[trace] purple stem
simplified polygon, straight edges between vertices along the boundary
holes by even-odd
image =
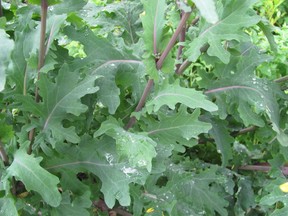
[[[183,28],[184,25],[185,27],[186,22],[188,19],[191,13],[190,12],[188,13],[184,13],[180,22],[177,28],[169,42],[156,64],[156,67],[158,70],[162,68],[163,64],[164,61],[168,54],[175,44],[176,41]]]

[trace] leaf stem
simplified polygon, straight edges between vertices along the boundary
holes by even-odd
[[[9,164],[9,159],[5,150],[4,147],[3,143],[0,141],[0,155],[3,162],[5,166],[8,166]]]
[[[186,37],[186,22],[182,28],[181,32],[179,36],[179,42],[184,42]],[[184,47],[183,45],[179,45],[176,59],[179,61],[180,61],[182,54],[183,49]],[[179,69],[181,65],[179,62],[177,65],[176,63],[176,74]],[[184,11],[182,11],[182,13],[180,14],[181,20],[184,13]]]
[[[41,0],[41,24],[40,39],[40,43],[38,60],[37,77],[37,81],[41,80],[40,79],[40,71],[44,64],[45,60],[45,54],[46,50],[45,43],[46,27],[47,17],[48,4],[47,0]],[[30,141],[31,142],[27,151],[28,155],[32,153],[32,147],[35,134],[35,128],[33,128],[29,133],[28,137]],[[35,101],[38,103],[40,99],[39,94],[39,90],[37,86],[35,88]]]
[[[40,46],[38,60],[37,80],[37,82],[40,78],[40,71],[44,64],[45,58],[45,50],[46,52],[45,44],[46,26],[47,16],[48,4],[47,0],[41,0],[41,23],[40,42]],[[39,96],[38,89],[36,86],[35,97],[36,102],[39,102]]]
[[[4,16],[3,15],[2,5],[2,1],[0,0],[0,17]]]
[[[185,26],[186,22],[188,19],[191,13],[189,11],[188,13],[184,13],[180,22],[174,33],[171,38],[168,44],[163,52],[160,57],[156,64],[156,67],[158,70],[162,68],[165,58],[166,58],[170,51],[173,47],[174,46],[177,39],[177,38],[183,29],[183,26]]]
[[[145,103],[147,96],[148,98],[149,93],[152,88],[154,84],[154,80],[153,79],[149,79],[144,90],[140,100],[135,110],[135,112],[139,112],[141,110]],[[125,127],[126,131],[127,130],[132,127],[135,123],[136,122],[136,118],[134,117],[135,116],[131,117],[128,123]]]
[[[162,68],[163,64],[164,61],[168,54],[175,44],[175,43],[185,24],[191,13],[190,12],[188,13],[184,13],[180,22],[177,28],[164,51],[161,55],[159,59],[156,64],[156,67],[158,70]],[[146,99],[148,96],[154,84],[154,80],[153,79],[149,79],[146,86],[144,90],[141,98],[135,110],[135,112],[139,112],[143,107],[145,105]],[[136,118],[134,116],[130,118],[130,119],[126,126],[123,128],[127,130],[131,128],[136,122]],[[157,47],[156,41],[156,37],[154,34],[154,53],[155,51],[155,47]]]
[[[238,167],[238,169],[242,170],[253,171],[257,171],[268,172],[271,168],[271,166],[269,165],[264,164],[262,165],[246,165]],[[287,166],[283,166],[282,168],[281,166],[281,170],[284,175],[288,175],[288,168]]]
[[[274,80],[274,82],[278,83],[287,81],[288,79],[288,75],[283,77],[282,77]]]

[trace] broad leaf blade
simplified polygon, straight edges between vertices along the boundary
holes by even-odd
[[[0,214],[4,216],[4,215],[7,216],[13,216],[18,215],[17,209],[15,203],[14,199],[11,197],[2,197],[4,198],[0,198]]]
[[[208,123],[199,121],[198,119],[200,114],[200,109],[196,110],[191,114],[187,112],[187,108],[182,105],[177,113],[165,113],[159,112],[158,121],[154,119],[144,119],[145,124],[146,124],[143,130],[147,132],[150,137],[155,140],[159,144],[163,145],[164,148],[168,148],[168,146],[173,145],[176,151],[184,152],[186,149],[182,146],[187,146],[191,147],[197,144],[195,140],[191,140],[192,138],[197,139],[199,134],[206,133],[211,129],[211,125]]]
[[[145,167],[150,173],[152,168],[152,160],[156,155],[155,147],[157,144],[153,140],[148,137],[144,135],[137,134],[128,132],[119,126],[116,120],[111,119],[102,123],[102,124],[99,130],[95,132],[94,137],[98,137],[104,133],[112,137],[116,140],[117,153],[118,153],[120,157],[125,157],[130,163],[132,167]]]
[[[63,158],[54,159],[48,161],[48,170],[60,172],[72,171],[76,174],[85,170],[94,174],[100,179],[102,184],[101,189],[104,195],[105,202],[109,208],[113,208],[117,199],[122,206],[129,206],[131,201],[129,190],[129,184],[132,182],[142,184],[144,184],[145,180],[149,174],[146,169],[132,167],[127,160],[120,160],[116,152],[116,146],[114,140],[106,136],[100,139],[93,139],[84,135],[81,142],[78,146],[72,146],[63,148]]]
[[[222,44],[223,41],[237,40],[238,41],[242,40],[246,37],[242,30],[243,28],[248,27],[259,22],[260,18],[256,15],[252,15],[249,12],[249,8],[258,0],[244,0],[240,1],[226,1],[222,7],[222,12],[219,16],[219,21],[213,24],[201,23],[200,27],[200,31],[198,35],[189,45],[186,54],[189,60],[193,62],[197,60],[201,53],[200,50],[207,42],[210,46],[207,51],[210,56],[214,56],[219,58],[222,62],[227,64],[230,59],[230,53],[226,50],[224,48]]]
[[[215,1],[213,0],[204,0],[206,1],[200,0],[193,0],[193,1],[203,17],[205,18],[207,22],[214,24],[217,22],[218,22],[219,18],[216,10]]]
[[[176,104],[179,103],[186,105],[187,107],[194,108],[201,108],[211,112],[216,110],[218,109],[216,105],[207,99],[206,98],[202,92],[191,89],[180,87],[177,83],[170,85],[166,83],[162,86],[161,87],[157,93],[146,103],[146,107],[148,112],[151,113],[152,111],[157,112],[162,106],[167,105],[169,108],[174,109]]]
[[[69,141],[74,143],[79,141],[78,137],[75,133],[72,127],[68,128],[64,128],[60,121],[66,118],[68,113],[78,116],[82,113],[86,111],[88,107],[80,102],[83,96],[97,92],[99,88],[95,86],[95,80],[100,77],[95,75],[87,76],[81,80],[78,72],[76,71],[71,72],[65,63],[60,70],[55,82],[55,83],[50,81],[47,76],[43,74],[38,84],[40,90],[39,91],[43,101],[43,103],[38,104],[28,97],[26,98],[20,97],[19,99],[23,104],[23,109],[29,111],[33,111],[41,117],[41,128],[43,131],[47,130],[51,131],[53,136],[59,138],[60,140],[64,138]]]
[[[59,179],[55,176],[50,173],[40,166],[39,164],[42,159],[41,157],[35,158],[32,156],[27,154],[24,149],[20,149],[15,153],[13,162],[7,170],[10,176],[15,176],[17,180],[21,180],[24,183],[25,187],[28,191],[32,190],[38,192],[46,203],[54,207],[58,206],[61,201],[61,196],[58,190],[57,184],[59,183]]]
[[[0,52],[0,63],[1,61],[0,68],[0,93],[4,88],[4,87],[6,79],[6,65],[7,67],[9,60],[10,62],[10,54],[14,47],[14,43],[8,36],[3,29],[0,29],[0,39],[1,43],[0,44],[0,48],[1,50],[5,50],[5,52]]]

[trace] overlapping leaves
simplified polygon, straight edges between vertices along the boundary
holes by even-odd
[[[41,157],[36,158],[32,156],[27,154],[24,149],[20,149],[15,153],[13,162],[7,170],[9,176],[14,176],[18,180],[22,181],[24,183],[25,187],[28,191],[32,190],[37,192],[41,195],[45,202],[52,206],[56,207],[60,204],[61,198],[60,192],[58,190],[57,184],[59,183],[59,179],[55,176],[50,173],[40,166],[39,164],[42,159]]]
[[[62,158],[57,158],[49,160],[46,165],[48,170],[52,172],[59,171],[65,173],[69,171],[71,175],[70,178],[76,178],[76,173],[85,171],[85,170],[94,174],[101,180],[101,191],[104,195],[106,204],[111,208],[114,206],[117,199],[121,205],[126,206],[130,205],[131,200],[129,190],[129,185],[132,181],[143,185],[148,174],[147,169],[133,166],[135,164],[130,164],[126,158],[122,158],[117,153],[115,142],[114,140],[106,136],[100,139],[93,139],[84,135],[79,146],[74,146],[62,148],[63,156]]]
[[[95,93],[99,88],[95,86],[95,80],[100,77],[96,76],[86,76],[83,80],[79,80],[79,73],[76,71],[70,72],[67,65],[63,65],[59,72],[58,76],[56,78],[55,83],[50,80],[47,76],[43,75],[40,80],[38,84],[40,92],[41,97],[43,102],[38,104],[32,98],[28,97],[20,97],[19,100],[22,101],[23,109],[30,111],[41,118],[39,128],[44,131],[49,129],[52,133],[52,136],[56,137],[61,140],[61,139],[65,139],[71,142],[78,142],[79,140],[78,136],[75,133],[73,128],[64,128],[61,122],[69,113],[78,116],[82,113],[86,111],[88,107],[86,105],[82,104],[80,99],[85,95]],[[66,82],[68,78],[69,82]]]
[[[187,107],[181,106],[177,112],[158,112],[158,120],[148,118],[144,119],[145,125],[143,129],[147,132],[150,137],[158,142],[158,143],[166,147],[163,148],[168,148],[169,145],[172,145],[176,151],[184,152],[186,149],[182,146],[187,146],[191,147],[197,144],[193,138],[197,139],[199,134],[203,133],[207,133],[212,126],[208,123],[202,122],[198,120],[200,113],[200,109],[196,110],[191,114],[187,112]]]
[[[256,3],[256,0],[246,0],[240,1],[234,0],[232,1],[225,1],[221,6],[219,1],[218,4],[219,21],[213,24],[209,24],[205,22],[201,22],[199,29],[199,33],[188,46],[186,54],[189,60],[195,62],[201,53],[199,49],[207,43],[210,45],[207,52],[210,56],[215,56],[220,59],[224,63],[228,63],[230,58],[230,54],[223,46],[223,41],[228,41],[235,40],[240,41],[245,39],[245,35],[242,30],[243,28],[251,26],[259,22],[259,17],[249,11],[249,7]]]

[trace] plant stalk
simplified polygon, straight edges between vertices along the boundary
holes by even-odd
[[[271,166],[269,165],[264,164],[262,165],[246,165],[238,167],[238,169],[242,170],[253,171],[257,171],[268,172],[271,168]],[[283,166],[282,168],[281,166],[281,170],[284,175],[288,175],[288,168],[287,166]]]
[[[274,82],[278,83],[287,81],[288,79],[288,75],[283,77],[282,77],[275,80],[274,81]]]
[[[186,59],[181,65],[178,70],[177,72],[176,70],[176,74],[180,75],[183,74],[183,73],[192,63],[193,62],[189,61]],[[203,45],[200,49],[200,51],[201,53],[206,52],[209,47],[209,44],[207,44]]]
[[[43,66],[44,66],[45,58],[45,50],[46,52],[45,42],[46,28],[47,16],[48,4],[47,0],[41,0],[41,24],[40,39],[40,43],[38,60],[37,77],[37,81],[41,80],[40,79],[40,71]],[[32,153],[32,147],[35,134],[35,128],[33,128],[29,133],[28,137],[31,143],[27,151],[28,155]],[[39,90],[37,86],[35,88],[35,101],[38,103],[40,99],[39,94]]]
[[[156,67],[158,70],[162,68],[165,58],[166,58],[170,51],[173,47],[174,46],[177,39],[177,38],[183,29],[183,26],[185,26],[186,22],[188,19],[191,13],[189,11],[188,13],[184,13],[180,22],[168,44],[163,52],[160,57],[156,64]]]
[[[3,15],[2,2],[1,0],[0,1],[0,17],[4,16]]]
[[[186,22],[182,28],[181,32],[179,36],[179,42],[184,42],[186,37]],[[180,61],[182,54],[184,46],[183,45],[179,45],[176,59],[179,61]],[[176,65],[176,74],[179,69],[181,65],[180,63]],[[183,10],[180,16],[182,20],[182,17],[184,14]]]
[[[45,38],[46,32],[47,13],[48,8],[48,4],[47,0],[41,0],[41,23],[40,42],[40,46],[38,60],[37,80],[37,82],[40,78],[40,71],[43,66],[44,66],[45,58],[45,50],[46,52],[45,42],[46,36]],[[36,86],[35,97],[36,102],[39,102],[39,94],[38,89]]]
[[[156,67],[158,70],[162,68],[163,64],[164,61],[170,51],[173,47],[177,39],[177,38],[181,32],[183,27],[185,24],[191,13],[184,13],[184,14],[176,30],[173,35],[164,51],[161,55],[159,59],[156,63]],[[143,107],[145,104],[147,98],[154,84],[154,80],[153,79],[149,79],[146,86],[144,90],[141,98],[135,110],[135,112],[139,112]],[[136,123],[136,119],[134,116],[130,118],[130,119],[126,126],[123,128],[127,130],[131,128]],[[154,50],[156,46],[157,48],[157,44],[155,44],[155,39],[156,37],[154,35]]]
[[[153,79],[149,79],[145,88],[142,95],[140,100],[136,108],[135,107],[135,112],[139,112],[143,107],[145,104],[147,98],[154,84],[154,80]],[[124,128],[127,130],[133,126],[136,122],[136,118],[134,117],[135,116],[131,117],[128,123]]]

